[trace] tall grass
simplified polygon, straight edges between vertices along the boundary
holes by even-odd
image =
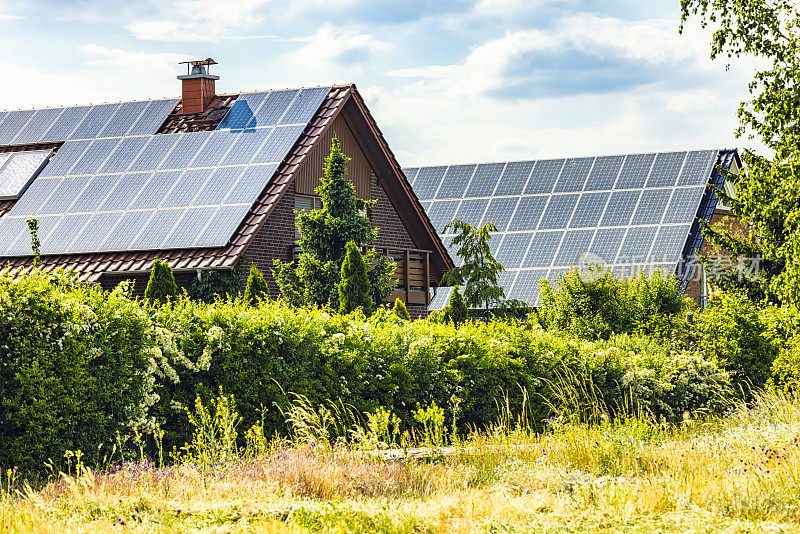
[[[371,423],[363,416],[358,423],[342,411],[323,417],[318,407],[299,397],[286,415],[295,427],[291,440],[274,441],[260,454],[249,456],[240,451],[211,476],[205,475],[194,457],[160,469],[148,461],[126,463],[101,473],[83,469],[63,475],[38,491],[5,487],[0,508],[0,528],[13,532],[113,531],[121,526],[142,532],[221,531],[507,532],[528,531],[534,523],[543,531],[701,531],[800,530],[800,399],[789,394],[771,391],[757,394],[754,403],[733,405],[726,415],[692,417],[674,426],[633,414],[612,419],[597,417],[587,421],[570,416],[553,421],[542,435],[529,430],[522,415],[505,413],[492,428],[477,430],[444,454],[417,460],[392,452],[379,455],[362,451],[350,431],[359,423],[361,435],[377,435],[390,425],[391,415],[385,413]],[[336,445],[334,434],[352,437]]]

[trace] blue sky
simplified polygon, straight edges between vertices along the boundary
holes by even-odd
[[[682,36],[678,35],[679,0],[472,0],[242,0],[38,1],[0,0],[0,110],[175,96],[179,94],[180,60],[211,56],[221,63],[216,68],[218,93],[348,82],[356,83],[402,165],[492,161],[745,145],[733,137],[738,103],[747,96],[746,85],[754,66],[737,63],[727,72],[724,63],[708,60],[709,35],[692,24]]]

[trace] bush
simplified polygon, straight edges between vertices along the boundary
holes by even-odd
[[[763,388],[771,376],[773,362],[780,352],[779,346],[770,336],[767,324],[757,307],[750,300],[735,294],[718,293],[711,296],[706,309],[699,315],[694,332],[696,336],[699,350],[710,359],[715,359],[721,367],[729,372],[734,386],[748,394],[751,388]]]
[[[117,431],[124,434],[134,428],[144,431],[149,428],[148,410],[157,398],[153,393],[154,373],[154,331],[148,316],[137,303],[126,295],[126,283],[108,293],[95,286],[82,285],[66,273],[46,274],[35,270],[32,274],[15,278],[0,272],[0,392],[2,396],[0,414],[0,465],[9,466],[15,464],[26,470],[41,470],[49,458],[59,466],[66,450],[83,450],[89,462],[97,459],[92,456],[110,453]]]
[[[256,305],[260,299],[268,298],[268,286],[263,276],[254,263],[251,265],[243,297],[246,302],[251,305]]]
[[[153,264],[150,277],[147,284],[144,296],[148,303],[152,305],[156,303],[160,304],[164,304],[177,296],[178,290],[172,271],[166,262],[156,259]]]
[[[396,298],[394,303],[392,312],[394,316],[402,320],[407,321],[411,321],[410,315],[404,302],[400,298]]]
[[[539,317],[542,324],[551,329],[557,329],[582,338],[591,340],[608,339],[611,335],[620,333],[651,335],[661,338],[670,338],[676,330],[684,334],[686,330],[685,315],[691,306],[691,301],[680,296],[678,281],[674,277],[658,272],[649,275],[641,273],[629,278],[618,278],[610,271],[597,266],[592,266],[585,270],[574,269],[564,274],[554,289],[546,280],[542,280],[540,297],[541,303]]]
[[[346,247],[346,253],[341,268],[341,277],[338,285],[339,301],[339,313],[346,314],[359,309],[368,314],[372,312],[373,303],[371,286],[369,282],[366,264],[355,242],[349,241]]]
[[[469,311],[464,301],[459,289],[459,286],[455,286],[451,294],[447,305],[444,310],[444,315],[447,320],[452,321],[454,325],[458,326],[468,320],[469,316]]]

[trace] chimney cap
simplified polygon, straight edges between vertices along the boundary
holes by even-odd
[[[187,64],[187,74],[176,77],[181,80],[199,78],[206,78],[215,80],[219,79],[219,76],[210,75],[207,70],[212,65],[219,64],[211,57],[205,59],[191,60],[179,62],[179,64]]]

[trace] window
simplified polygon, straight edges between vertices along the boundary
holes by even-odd
[[[313,210],[317,210],[322,208],[322,202],[319,197],[296,195],[295,198],[295,210],[299,212],[309,212]],[[295,234],[296,240],[300,238],[299,228],[295,224]]]
[[[44,165],[52,152],[51,150],[37,150],[20,152],[0,153],[0,200],[11,200],[19,198]]]

